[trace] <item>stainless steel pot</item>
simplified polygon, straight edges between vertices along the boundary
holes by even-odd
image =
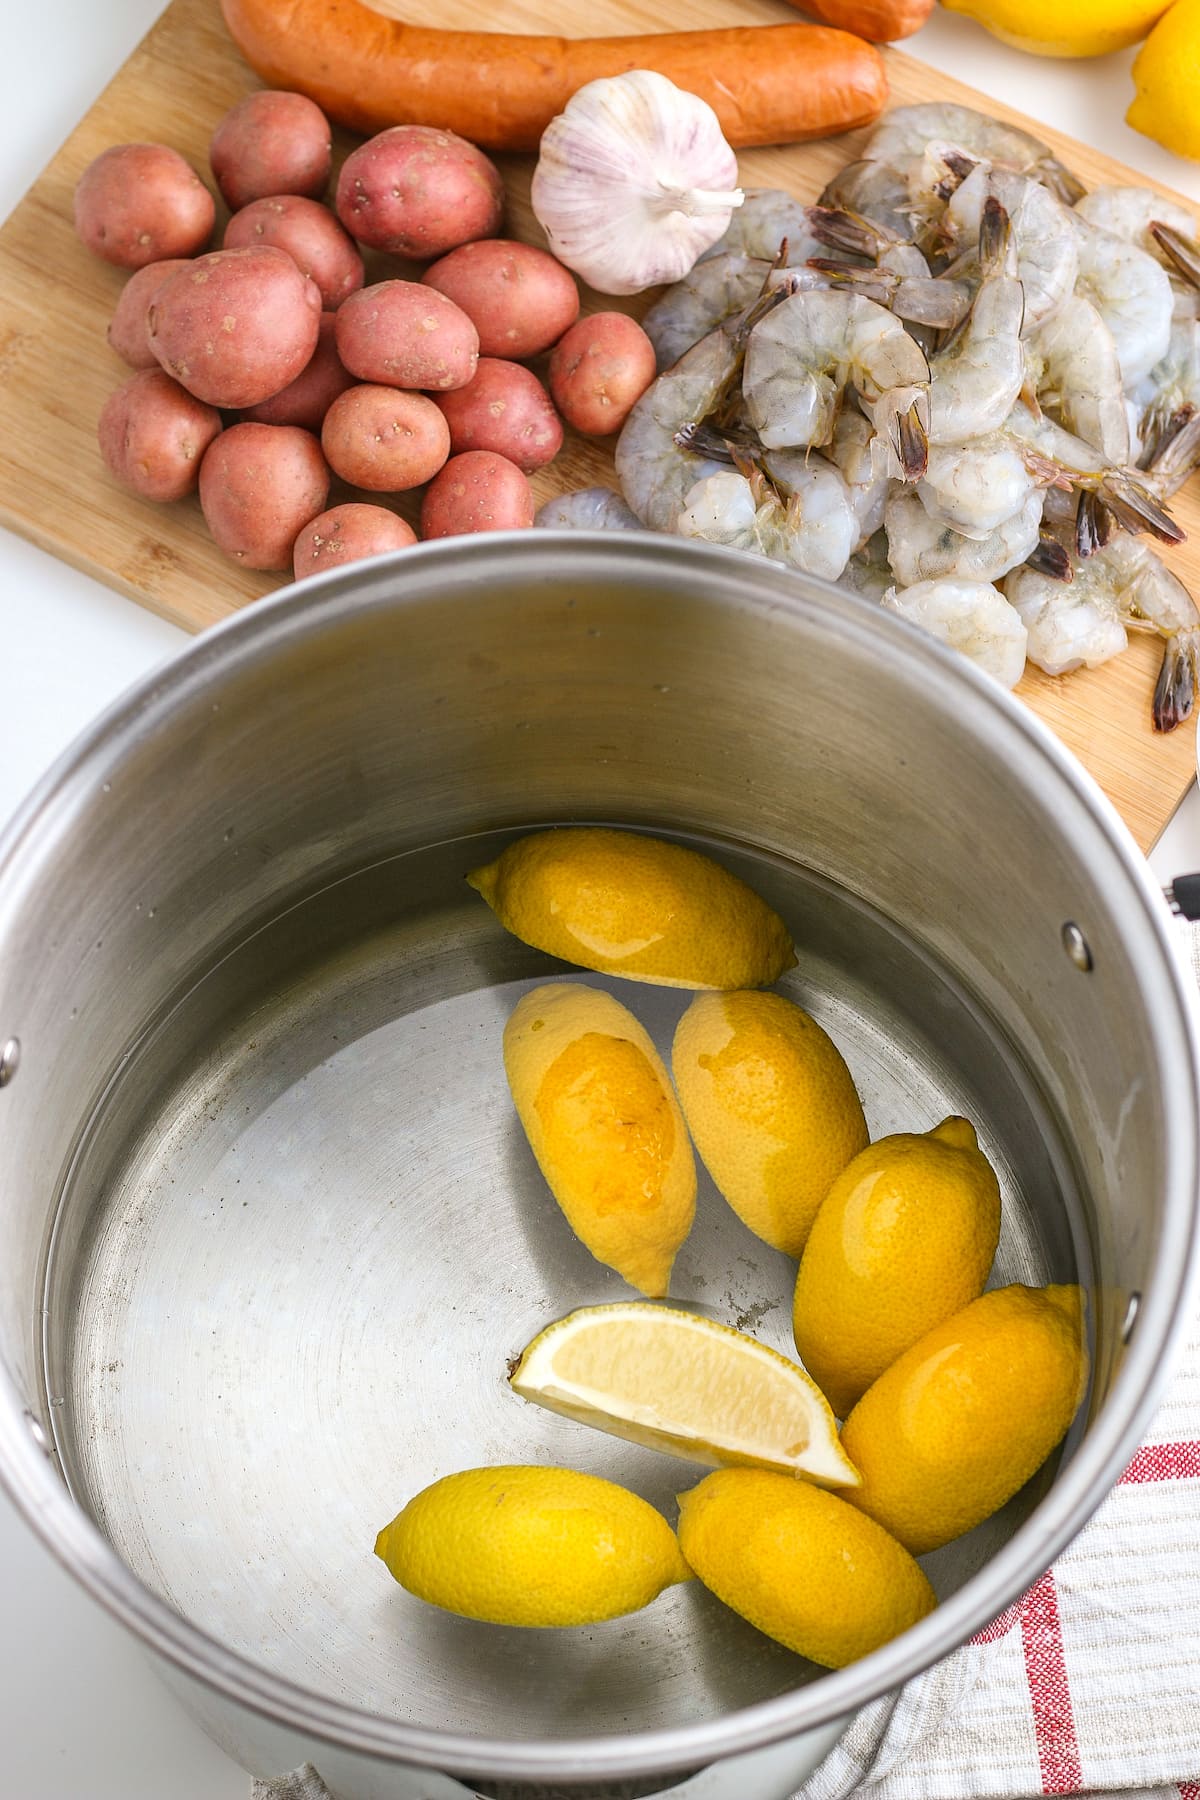
[[[1177,1336],[1196,1243],[1198,1048],[1161,898],[1111,807],[1035,718],[949,652],[863,602],[730,552],[646,536],[529,533],[429,546],[291,589],[207,635],[108,714],[54,770],[8,833],[0,857],[0,1472],[20,1508],[91,1593],[138,1634],[208,1726],[257,1773],[313,1758],[343,1800],[502,1794],[787,1794],[856,1709],[960,1644],[1030,1584],[1098,1504],[1138,1442]],[[584,818],[680,834],[744,872],[792,923],[801,961],[783,985],[827,1023],[852,1063],[874,1132],[926,1126],[951,1107],[973,1117],[1001,1175],[1006,1213],[996,1279],[1081,1279],[1090,1293],[1094,1387],[1064,1451],[996,1520],[926,1561],[943,1603],[921,1626],[848,1670],[823,1674],[745,1627],[693,1584],[596,1631],[518,1634],[447,1617],[401,1593],[370,1554],[374,1532],[414,1490],[449,1469],[486,1461],[566,1461],[623,1479],[664,1507],[698,1472],[522,1405],[505,1386],[505,1362],[539,1326],[574,1305],[620,1293],[549,1206],[503,1089],[498,1031],[518,990],[558,966],[505,937],[461,876],[519,828]],[[787,1349],[791,1267],[749,1236],[707,1190],[673,1290]],[[653,1032],[668,1034],[685,996],[622,985]]]

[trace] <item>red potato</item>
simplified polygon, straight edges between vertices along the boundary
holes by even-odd
[[[475,374],[479,351],[479,336],[474,324],[452,300],[422,284],[398,279],[377,283],[350,296],[336,314],[337,351],[346,367],[361,380],[408,389],[447,390],[464,386]]]
[[[324,453],[335,473],[352,485],[374,492],[401,492],[424,484],[443,466],[449,453],[449,429],[438,407],[424,395],[380,385],[353,386],[332,403],[320,434]]]
[[[579,316],[580,299],[573,275],[547,251],[515,241],[497,239],[460,246],[433,264],[420,279],[451,299],[472,319],[478,331],[481,355],[518,359],[533,356],[554,344]]]
[[[293,544],[301,528],[325,508],[331,477],[315,435],[298,428],[246,422],[228,427],[210,447],[200,467],[199,490],[202,512],[213,537],[222,551],[249,568],[267,570],[291,569]]]
[[[492,451],[506,457],[526,474],[551,461],[563,444],[563,428],[546,390],[534,374],[519,364],[495,358],[480,357],[474,378],[467,385],[435,398],[449,426],[452,454],[473,450]]]
[[[250,407],[281,391],[306,368],[318,343],[321,302],[319,291],[282,249],[265,246],[212,252],[170,275],[156,292],[148,313],[148,335],[160,365],[198,397],[225,408]]]
[[[634,404],[656,378],[656,357],[653,344],[638,322],[620,312],[603,312],[581,319],[568,330],[553,349],[547,374],[553,400],[568,423],[586,436],[607,436],[619,430]]]
[[[147,329],[148,307],[157,289],[170,273],[189,264],[190,259],[171,258],[146,265],[131,274],[120,295],[107,332],[107,340],[114,351],[133,368],[158,368],[158,361],[150,344]]]
[[[285,194],[319,198],[325,193],[331,170],[332,148],[330,124],[316,103],[299,93],[267,90],[250,94],[231,109],[219,123],[210,143],[210,164],[219,189],[229,208],[235,212],[257,199]]]
[[[495,530],[532,527],[535,509],[532,489],[524,474],[504,456],[487,451],[469,451],[450,459],[430,483],[422,499],[420,519],[421,537],[427,539]]]
[[[336,398],[355,384],[354,378],[344,367],[337,354],[334,332],[334,314],[328,312],[321,315],[318,344],[309,362],[297,377],[278,393],[241,412],[244,419],[276,425],[294,425],[319,433],[326,413]]]
[[[298,196],[281,195],[263,198],[252,202],[231,217],[224,234],[223,245],[226,249],[268,244],[282,249],[318,287],[325,310],[334,311],[348,295],[363,287],[364,264],[353,242],[328,209],[315,200]]]
[[[418,542],[416,534],[405,521],[384,507],[363,503],[345,503],[322,513],[303,528],[296,539],[293,552],[293,568],[296,579],[325,570],[411,546]]]
[[[162,259],[191,257],[203,250],[210,240],[215,220],[215,206],[211,194],[182,156],[170,147],[149,142],[112,146],[87,165],[74,191],[74,220],[77,233],[87,247],[109,263],[135,270]]]
[[[222,429],[218,410],[198,400],[158,368],[136,372],[109,396],[98,421],[98,443],[107,468],[121,483],[145,499],[162,502],[180,499],[196,489],[203,456]]]
[[[455,246],[497,233],[503,216],[504,187],[498,169],[481,150],[452,132],[423,125],[397,125],[372,137],[348,156],[339,175],[335,207],[342,224],[358,241],[371,247],[422,260],[436,257]]]

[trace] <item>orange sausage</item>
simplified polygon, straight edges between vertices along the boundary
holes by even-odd
[[[789,0],[798,9],[838,29],[857,34],[873,42],[891,42],[911,35],[923,26],[933,10],[934,0]]]
[[[876,119],[887,101],[887,81],[880,55],[871,45],[843,32],[812,25],[792,24],[579,40],[410,26],[375,12],[357,0],[220,0],[226,23],[242,55],[268,85],[304,92],[337,122],[366,134],[403,122],[448,128],[487,150],[534,150],[545,127],[584,82],[636,68],[654,69],[712,105],[730,144],[744,146],[800,141],[840,132]]]

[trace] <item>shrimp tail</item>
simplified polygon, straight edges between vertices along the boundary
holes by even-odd
[[[1056,158],[1050,157],[1043,160],[1037,167],[1036,176],[1048,190],[1068,207],[1073,207],[1084,197],[1088,190],[1072,172]]]
[[[896,240],[884,229],[863,216],[847,208],[815,205],[809,209],[809,230],[818,242],[845,255],[857,256],[874,262],[883,248]]]
[[[919,480],[926,474],[928,463],[928,436],[919,399],[914,398],[906,409],[894,412],[889,420],[888,439],[899,464],[905,481]]]
[[[899,275],[891,271],[853,265],[830,258],[810,258],[805,266],[827,275],[832,287],[846,288],[889,308],[905,322],[947,330],[965,320],[971,304],[970,290],[964,284],[939,278]]]
[[[1049,579],[1069,584],[1075,576],[1069,553],[1052,534],[1043,529],[1039,534],[1039,543],[1026,559],[1026,566]]]
[[[1152,479],[1156,492],[1165,496],[1176,493],[1200,463],[1200,413],[1188,403],[1170,414],[1142,457],[1140,466]]]
[[[1096,485],[1095,493],[1125,530],[1135,533],[1146,532],[1164,543],[1177,544],[1185,541],[1186,533],[1148,489],[1125,471],[1113,469],[1103,474]]]
[[[1198,657],[1200,653],[1200,628],[1190,628],[1172,634],[1166,642],[1153,697],[1152,718],[1155,731],[1163,733],[1173,730],[1191,715],[1194,703]]]
[[[1007,257],[1011,240],[1011,222],[1008,212],[995,196],[989,194],[984,203],[980,220],[979,243],[979,260],[984,274],[1002,267]]]
[[[1194,287],[1200,288],[1200,243],[1162,221],[1151,221],[1149,231],[1182,276]]]
[[[1080,492],[1076,513],[1076,529],[1075,538],[1077,554],[1085,560],[1110,541],[1115,522],[1114,516],[1093,491],[1085,489]]]

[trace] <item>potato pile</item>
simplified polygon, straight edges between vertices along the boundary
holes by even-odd
[[[168,502],[196,492],[208,527],[221,550],[249,568],[307,573],[416,543],[414,529],[391,507],[353,497],[328,507],[334,482],[373,497],[420,493],[421,538],[533,525],[534,501],[528,477],[561,450],[565,422],[588,436],[614,434],[656,373],[653,347],[639,325],[622,313],[601,313],[582,319],[575,277],[545,250],[500,237],[505,197],[500,172],[478,148],[450,132],[422,126],[393,126],[352,150],[340,172],[331,204],[332,131],[320,108],[300,94],[267,90],[249,95],[221,120],[209,145],[212,174],[231,215],[216,250],[214,196],[178,151],[157,143],[114,145],[90,163],[75,188],[75,225],[82,242],[105,260],[131,272],[108,329],[108,344],[135,371],[106,402],[98,424],[99,448],[112,475],[144,499]],[[365,250],[375,267],[391,256],[427,265],[366,283]],[[546,384],[524,363],[547,354]]]

